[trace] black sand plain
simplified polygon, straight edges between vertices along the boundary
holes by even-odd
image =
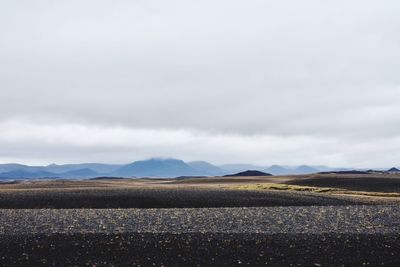
[[[344,188],[352,179],[361,177],[300,176],[290,177],[197,178],[185,180],[112,180],[76,181],[43,181],[0,184],[0,262],[2,266],[243,266],[400,266],[400,203],[398,197],[371,197],[350,195],[268,190],[257,191],[231,189],[235,185],[269,182],[297,183],[315,182],[315,178],[321,179],[325,187],[326,179],[344,178],[349,179],[338,188]],[[365,186],[372,177],[363,177],[364,183],[359,189],[363,191],[379,192],[376,183],[371,182],[369,188]],[[400,176],[380,177],[390,179],[389,183],[398,183]],[[399,192],[394,186],[382,192]]]

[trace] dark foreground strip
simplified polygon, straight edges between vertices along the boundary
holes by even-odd
[[[295,207],[173,209],[68,209],[64,210],[52,209],[0,210],[0,266],[178,266],[259,266],[267,264],[273,266],[400,266],[400,206],[358,206],[317,206]]]
[[[155,208],[191,208],[224,207],[257,207],[280,206],[311,206],[316,205],[320,206],[343,205],[389,204],[394,202],[395,198],[385,200],[375,201],[368,198],[357,198],[346,196],[339,196],[302,192],[280,191],[261,191],[201,189],[147,189],[133,188],[129,189],[113,188],[105,189],[82,189],[60,190],[55,189],[49,190],[18,190],[0,191],[0,209],[72,209],[93,208],[104,209],[127,208],[138,208],[142,209]]]
[[[400,266],[400,234],[394,234],[319,234],[258,234],[186,233],[177,234],[161,233],[131,233],[129,234],[65,234],[9,236],[1,236],[0,247],[0,258],[2,266],[120,266],[259,266],[263,265],[272,266]]]

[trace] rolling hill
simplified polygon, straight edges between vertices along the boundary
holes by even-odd
[[[226,175],[223,177],[243,177],[248,176],[246,177],[257,176],[272,176],[271,174],[255,170],[246,170],[248,171],[241,172],[234,174]]]

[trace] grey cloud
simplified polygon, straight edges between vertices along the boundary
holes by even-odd
[[[345,153],[351,158],[342,160],[357,163],[361,146],[387,139],[396,142],[400,123],[400,78],[398,71],[400,64],[400,28],[399,5],[397,1],[245,1],[119,1],[1,1],[0,9],[0,121],[29,121],[33,123],[52,125],[66,124],[97,125],[103,129],[118,126],[131,129],[156,129],[200,131],[213,135],[270,136],[295,139],[299,136],[356,145]],[[141,154],[157,153],[148,147],[142,149]],[[334,156],[341,151],[329,151]]]

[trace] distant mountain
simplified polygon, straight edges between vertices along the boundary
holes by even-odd
[[[390,169],[386,172],[393,173],[400,173],[400,170],[397,168],[394,167]]]
[[[372,170],[365,171],[355,170],[347,170],[345,171],[333,171],[323,172],[319,172],[319,174],[368,174],[375,173],[378,171]]]
[[[198,171],[203,175],[214,176],[223,175],[227,173],[227,171],[223,169],[204,161],[196,161],[192,162],[188,162],[187,164],[194,169]]]
[[[209,163],[205,161],[197,161],[185,163],[184,161],[176,159],[148,159],[150,160],[137,161],[126,165],[95,163],[67,164],[58,165],[52,164],[45,166],[32,166],[16,163],[0,164],[0,179],[45,178],[84,178],[107,177],[123,177],[127,178],[132,177],[160,177],[165,178],[169,177],[204,176],[222,176],[231,173],[239,173],[245,170],[254,170],[274,175],[288,175],[307,174],[323,172],[327,173],[336,172],[353,172],[353,169],[343,168],[332,168],[324,166],[315,166],[303,165],[295,167],[291,167],[279,165],[273,165],[269,167],[258,166],[250,164],[226,164],[218,166]],[[374,173],[383,172],[400,173],[399,168],[391,168],[390,170],[376,169]],[[356,171],[362,171],[367,172],[367,169],[360,169]]]
[[[319,172],[319,170],[309,166],[305,165],[300,165],[302,166],[299,166],[294,169],[294,173],[297,174],[310,174]]]
[[[92,163],[81,163],[79,164],[62,164],[64,165],[51,164],[47,166],[44,167],[45,170],[49,172],[58,173],[63,173],[78,170],[86,169],[90,169],[99,174],[104,173],[110,173],[114,171],[123,166],[123,165],[112,164]]]
[[[270,173],[274,175],[291,175],[308,174],[320,172],[321,170],[307,165],[303,165],[295,167],[286,167],[279,165],[273,165],[263,170],[265,172]],[[327,171],[330,169],[326,167],[321,168]]]
[[[24,170],[12,170],[14,171],[0,173],[0,179],[25,179],[48,178],[90,178],[95,177],[100,175],[96,172],[90,169],[81,169],[79,170],[75,170],[63,173],[55,173],[44,171],[36,171],[32,172]]]
[[[30,172],[23,170],[12,170],[14,171],[0,173],[0,179],[19,179],[38,178],[58,178],[58,176],[56,174],[44,171]]]
[[[130,164],[124,166],[111,173],[112,176],[123,177],[169,177],[188,176],[195,175],[193,176],[202,175],[199,171],[193,168],[181,160],[173,159],[148,159],[150,160],[138,161],[134,162]]]
[[[223,177],[234,177],[251,176],[272,176],[271,174],[255,170],[246,170],[248,171],[241,172],[234,174],[226,175]]]
[[[270,173],[274,175],[279,175],[294,174],[293,171],[293,169],[291,169],[278,165],[273,165],[263,170],[265,172]]]
[[[260,166],[249,164],[225,164],[223,165],[219,165],[218,167],[224,170],[231,172],[240,172],[246,170],[258,170],[260,171],[266,168],[265,166]]]
[[[46,171],[44,166],[31,166],[15,163],[9,163],[5,164],[0,164],[0,173],[9,172],[19,170],[23,170],[27,172],[31,172]]]
[[[63,178],[92,178],[100,175],[98,173],[91,169],[87,168],[84,169],[82,169],[74,170],[59,174],[58,175]]]

